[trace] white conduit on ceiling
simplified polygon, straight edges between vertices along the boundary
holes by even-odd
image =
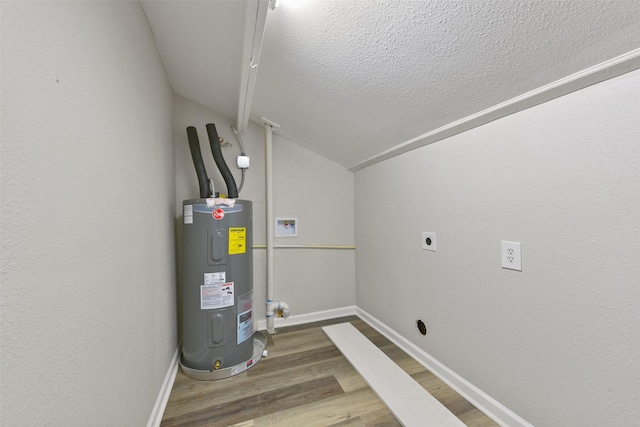
[[[289,317],[289,306],[283,302],[274,302],[274,264],[273,266],[274,234],[273,197],[272,149],[272,138],[273,124],[265,122],[265,163],[266,185],[266,239],[267,243],[266,266],[267,283],[266,298],[266,316],[267,332],[271,334],[275,333],[274,320],[274,311],[281,311],[284,318]]]

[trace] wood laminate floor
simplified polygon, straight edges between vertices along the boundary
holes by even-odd
[[[185,426],[235,426],[239,427],[270,426],[400,426],[398,422],[366,383],[321,330],[322,326],[349,321],[353,325],[446,407],[468,426],[477,427],[497,426],[498,425],[409,356],[357,316],[343,318],[280,329],[275,335],[268,336],[268,356],[246,372],[228,379],[213,381],[196,381],[178,372],[161,424],[162,427]]]

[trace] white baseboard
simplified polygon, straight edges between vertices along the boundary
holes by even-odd
[[[293,315],[288,318],[276,318],[274,324],[276,328],[284,327],[308,323],[353,315],[356,315],[356,306],[349,306],[340,308],[316,312],[299,315]],[[266,320],[259,320],[257,323],[258,330],[266,330]]]
[[[356,307],[356,314],[363,320],[424,366],[430,371],[489,417],[502,426],[515,427],[533,427],[533,426],[488,395],[460,376],[443,364],[377,319],[360,308]]]
[[[147,427],[159,427],[169,398],[171,393],[174,382],[176,377],[179,364],[180,344],[175,351],[167,372],[159,394],[157,398],[152,412],[148,421]]]

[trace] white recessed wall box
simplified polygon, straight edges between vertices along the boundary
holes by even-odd
[[[298,237],[298,221],[297,217],[276,217],[275,222],[275,237]]]

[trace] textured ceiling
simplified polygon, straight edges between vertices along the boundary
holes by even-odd
[[[251,117],[256,122],[265,117],[281,126],[278,133],[322,155],[348,167],[415,137],[554,81],[640,47],[640,2],[634,1],[476,0],[472,1],[342,0],[281,0],[281,6],[269,12],[253,102]],[[237,113],[242,47],[244,2],[143,2],[174,90],[178,93],[235,119]]]

